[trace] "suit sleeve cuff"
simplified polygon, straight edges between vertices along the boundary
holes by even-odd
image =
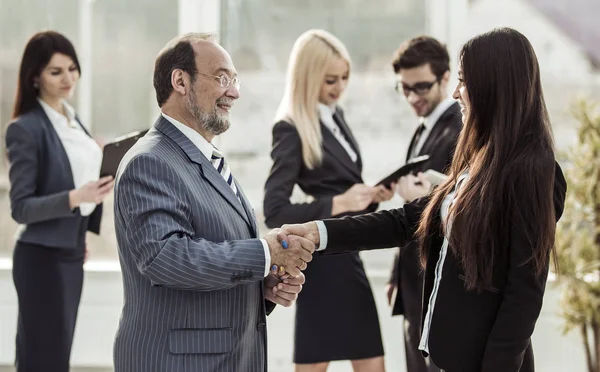
[[[315,221],[316,224],[319,232],[319,245],[316,251],[322,251],[326,249],[328,241],[328,236],[326,227],[323,221]]]
[[[268,244],[265,239],[260,239],[261,243],[262,243],[265,255],[265,268],[264,277],[268,276],[270,272],[271,261],[270,252],[268,245]]]

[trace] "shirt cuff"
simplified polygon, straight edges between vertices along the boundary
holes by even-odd
[[[261,242],[263,246],[265,255],[265,268],[264,277],[268,276],[270,272],[271,261],[270,252],[267,241],[264,239],[260,239]]]
[[[327,229],[323,221],[315,221],[316,224],[319,232],[319,247],[315,250],[318,251],[322,251],[326,249],[328,241]]]

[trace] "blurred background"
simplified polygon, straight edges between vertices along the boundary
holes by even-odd
[[[51,29],[61,32],[75,44],[81,64],[82,76],[72,103],[83,120],[97,137],[109,140],[126,133],[151,127],[159,113],[152,85],[152,70],[155,56],[165,43],[178,34],[191,31],[213,31],[231,55],[242,83],[241,95],[232,112],[232,128],[217,140],[234,173],[253,203],[264,233],[262,210],[263,187],[270,168],[271,125],[283,90],[287,60],[295,39],[308,28],[322,28],[334,33],[346,44],[354,63],[349,87],[342,103],[349,124],[357,138],[363,154],[365,183],[373,183],[402,164],[417,119],[404,99],[395,92],[391,55],[403,40],[421,34],[428,34],[447,44],[451,57],[452,88],[456,80],[456,56],[461,45],[471,37],[499,26],[513,27],[527,36],[536,50],[558,150],[565,150],[575,142],[577,122],[570,113],[571,104],[579,97],[600,98],[600,28],[594,25],[600,12],[599,0],[204,0],[0,0],[0,124],[8,123],[11,114],[21,54],[28,38],[37,31]],[[90,235],[91,259],[86,265],[86,276],[72,359],[73,371],[111,371],[112,342],[118,320],[122,294],[112,215],[112,201],[110,197],[106,203],[101,238]],[[6,162],[0,163],[0,371],[11,371],[16,323],[16,299],[10,271],[15,226],[9,211]],[[539,371],[585,371],[584,353],[576,334],[562,335],[557,306],[557,293],[550,288],[534,336],[537,363]],[[405,371],[401,317],[392,318],[384,297],[384,286],[388,278],[394,251],[390,250],[362,253],[376,298],[382,326],[388,371]],[[294,309],[278,308],[269,319],[269,371],[292,371],[291,357]],[[332,364],[331,371],[351,371],[349,362]],[[395,198],[380,207],[388,208],[400,206],[399,198]],[[294,198],[304,197],[298,191]]]

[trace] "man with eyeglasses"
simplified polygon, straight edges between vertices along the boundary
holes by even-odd
[[[123,157],[116,177],[115,192],[115,225],[124,286],[124,305],[114,347],[114,372],[158,372],[227,371],[254,372],[267,370],[266,316],[276,305],[289,306],[295,301],[304,281],[303,271],[311,260],[315,247],[311,240],[295,237],[278,239],[279,229],[274,229],[260,240],[253,209],[229,167],[224,154],[211,144],[213,138],[230,128],[229,112],[240,93],[236,70],[228,53],[208,34],[191,33],[175,38],[164,47],[155,61],[154,86],[161,113],[153,128]],[[270,265],[276,265],[289,274],[278,277]]]
[[[418,117],[416,128],[410,143],[406,160],[422,155],[430,155],[429,160],[417,169],[415,173],[431,169],[444,173],[451,164],[454,149],[462,125],[460,107],[448,93],[448,83],[450,74],[448,52],[445,46],[435,39],[427,36],[420,36],[404,42],[395,53],[392,64],[396,77],[396,91],[404,96]],[[409,248],[400,250],[395,258],[391,276],[385,291],[390,305],[395,295],[392,315],[404,315],[404,338],[407,367],[407,372],[423,372],[440,371],[434,366],[428,364],[419,350],[421,318],[421,294],[423,279],[419,259],[418,243],[413,242]],[[408,175],[405,180],[399,181],[397,190],[400,196],[407,202],[421,196],[422,188],[415,184],[418,178]]]

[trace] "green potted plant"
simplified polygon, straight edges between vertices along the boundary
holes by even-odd
[[[600,158],[600,115],[597,104],[584,100],[580,100],[573,106],[572,113],[579,123],[576,144],[563,154],[565,175],[568,185],[564,214],[557,228],[556,244],[558,271],[556,283],[561,288],[561,315],[564,320],[563,332],[578,331],[581,336],[589,372],[600,372]]]

